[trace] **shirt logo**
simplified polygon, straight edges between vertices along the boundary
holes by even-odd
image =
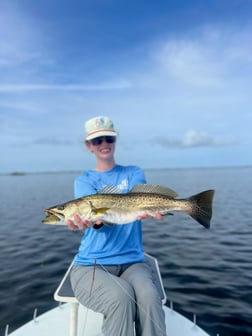
[[[121,184],[118,185],[118,187],[121,191],[128,190],[128,181],[126,178],[122,180]]]

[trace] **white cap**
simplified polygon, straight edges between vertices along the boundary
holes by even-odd
[[[117,132],[114,130],[114,126],[112,120],[107,117],[101,116],[100,116],[90,119],[85,123],[86,141],[102,136],[117,136]]]

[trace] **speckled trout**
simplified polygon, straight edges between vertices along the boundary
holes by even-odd
[[[205,227],[209,228],[212,215],[212,206],[214,190],[207,190],[187,198],[181,199],[175,198],[178,196],[176,192],[166,187],[147,184],[138,184],[129,193],[121,193],[117,187],[107,186],[101,189],[98,193],[86,196],[58,205],[49,208],[44,210],[46,216],[42,223],[47,224],[66,224],[67,219],[73,220],[74,215],[78,214],[81,219],[85,219],[95,223],[99,219],[105,224],[126,224],[136,220],[137,218],[148,215],[155,218],[157,211],[162,215],[170,215],[177,211],[185,212]]]

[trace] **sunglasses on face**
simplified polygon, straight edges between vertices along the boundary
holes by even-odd
[[[104,141],[109,144],[111,144],[115,142],[116,141],[116,137],[112,136],[101,136],[103,137],[98,137],[93,139],[89,141],[93,146],[96,146],[101,145],[103,141]]]

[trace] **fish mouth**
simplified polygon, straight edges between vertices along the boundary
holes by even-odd
[[[58,212],[54,210],[53,211],[51,210],[46,209],[44,211],[46,215],[45,219],[42,220],[42,223],[45,224],[53,224],[58,223],[64,221],[65,217],[64,214]]]

